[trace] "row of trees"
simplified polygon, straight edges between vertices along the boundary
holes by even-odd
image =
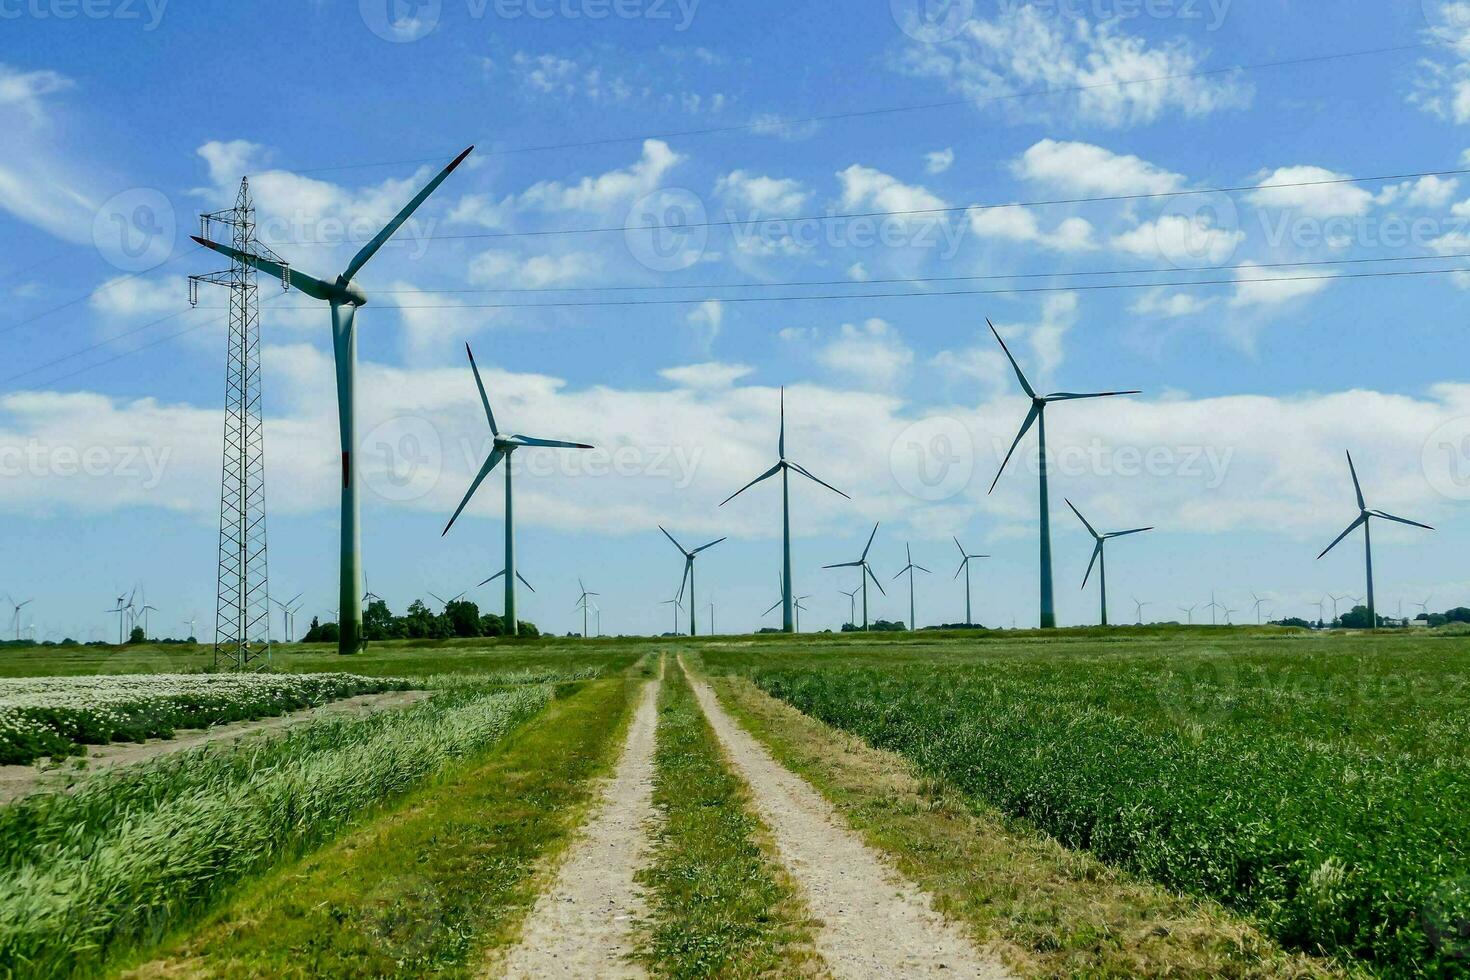
[[[442,612],[435,613],[421,600],[413,600],[404,616],[394,615],[384,600],[371,600],[364,613],[363,632],[368,641],[396,639],[446,639],[454,637],[496,637],[505,635],[505,625],[501,616],[491,613],[481,614],[476,603],[466,600],[456,600],[448,603]],[[302,642],[336,642],[339,637],[339,624],[314,618]],[[518,637],[540,637],[540,630],[531,622],[520,620],[517,633]]]

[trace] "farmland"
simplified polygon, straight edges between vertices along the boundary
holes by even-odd
[[[597,779],[610,773],[642,684],[662,684],[647,790],[658,817],[639,873],[648,907],[628,945],[652,975],[698,976],[745,968],[810,973],[835,962],[806,870],[777,851],[760,819],[768,791],[731,766],[728,747],[704,721],[679,664],[709,681],[737,721],[827,799],[839,816],[1015,975],[1461,976],[1466,965],[1470,869],[1470,645],[1455,635],[1313,635],[1282,630],[1127,629],[1024,633],[381,644],[348,661],[315,647],[284,647],[269,682],[285,688],[346,666],[340,685],[409,685],[432,695],[398,710],[320,719],[272,736],[200,747],[78,778],[67,791],[38,793],[0,808],[0,965],[18,975],[104,974],[246,976],[477,975],[540,928],[527,925],[553,868],[595,809]],[[55,672],[100,691],[152,684],[134,672],[165,671],[185,684],[199,651],[71,651]],[[0,671],[38,678],[37,652],[6,652]],[[65,686],[51,680],[15,682],[33,691]]]

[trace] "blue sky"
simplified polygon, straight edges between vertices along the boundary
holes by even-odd
[[[1352,449],[1372,505],[1437,525],[1375,533],[1380,609],[1467,604],[1470,400],[1458,323],[1470,276],[1343,279],[1354,273],[1465,267],[1463,258],[1283,269],[1279,264],[1470,253],[1470,177],[1322,183],[1326,180],[1460,170],[1470,132],[1470,5],[1338,4],[1332,14],[1280,3],[977,0],[925,24],[906,0],[833,4],[650,0],[327,2],[250,7],[32,0],[1,5],[0,311],[0,591],[25,599],[39,635],[108,636],[111,595],[140,582],[169,623],[213,610],[224,337],[218,291],[188,312],[183,276],[219,266],[186,238],[250,174],[265,241],[304,271],[327,278],[445,161],[470,142],[478,149],[357,279],[373,298],[359,317],[365,564],[371,586],[400,610],[413,596],[460,591],[499,568],[499,479],[443,541],[438,534],[483,456],[485,432],[462,347],[473,343],[498,413],[513,430],[598,444],[586,458],[522,459],[517,515],[527,617],[558,632],[574,627],[577,576],[601,593],[606,632],[661,630],[681,562],[655,524],[690,542],[731,535],[701,561],[701,606],[713,596],[721,629],[751,629],[776,595],[780,501],[771,483],[720,509],[719,501],[774,461],[778,385],[788,386],[790,454],[854,499],[794,485],[798,592],[813,595],[804,627],[840,624],[850,577],[818,566],[855,557],[875,520],[874,562],[885,579],[901,568],[904,541],[936,574],[920,584],[920,623],[962,616],[951,535],[995,556],[975,575],[977,616],[999,626],[1036,618],[1035,480],[1024,456],[986,493],[1027,406],[984,325],[993,318],[1039,388],[1142,388],[1139,398],[1056,406],[1049,415],[1059,618],[1093,622],[1096,594],[1078,590],[1091,545],[1061,498],[1106,527],[1159,526],[1109,551],[1113,618],[1130,619],[1134,594],[1159,618],[1210,596],[1243,610],[1253,589],[1279,614],[1304,614],[1322,593],[1362,593],[1361,550],[1314,557],[1355,514],[1342,450]],[[335,605],[337,448],[326,311],[262,280],[272,592],[306,592],[308,613]],[[555,233],[636,224],[673,210],[726,225],[684,234]],[[762,218],[936,210],[944,213],[762,225]],[[1223,278],[1225,285],[1094,290],[1069,286]],[[1017,208],[994,205],[1144,194],[1169,197]],[[790,120],[936,102],[948,105],[816,122]],[[892,586],[874,612],[907,619],[907,598]],[[1067,272],[1208,269],[1082,279]],[[934,296],[1017,285],[1046,293]],[[846,297],[798,302],[734,301],[801,294]],[[472,593],[487,611],[501,605],[494,587]],[[1219,68],[1343,56],[1230,73]]]

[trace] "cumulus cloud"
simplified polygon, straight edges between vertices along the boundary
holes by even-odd
[[[1175,318],[1196,315],[1206,310],[1213,304],[1213,300],[1185,292],[1171,292],[1166,289],[1161,288],[1147,291],[1129,307],[1136,314],[1169,318]]]
[[[789,216],[798,214],[810,197],[799,181],[758,175],[742,170],[736,170],[716,180],[715,191],[725,199],[727,203],[766,216]]]
[[[1316,270],[1275,270],[1262,268],[1252,263],[1242,263],[1236,268],[1235,275],[1238,280],[1256,280],[1237,282],[1230,305],[1237,307],[1278,305],[1322,292],[1331,284],[1333,273]],[[1300,279],[1305,275],[1317,276],[1312,279]],[[1293,279],[1297,281],[1272,281]]]
[[[1184,186],[1185,178],[1132,155],[1121,155],[1096,145],[1080,142],[1043,139],[1029,148],[1011,164],[1012,171],[1020,178],[1046,184],[1074,194],[1119,195],[1165,193],[1178,190]]]
[[[894,327],[882,319],[872,318],[859,325],[845,324],[840,327],[836,337],[821,345],[815,353],[817,362],[839,376],[882,390],[891,389],[906,377],[914,361],[914,354]]]
[[[721,301],[713,299],[702,302],[686,315],[686,321],[694,328],[697,344],[706,352],[710,351],[722,327],[724,316],[724,307]]]
[[[753,373],[754,369],[748,365],[717,362],[707,362],[666,369],[659,371],[660,376],[680,386],[695,389],[729,388],[737,381]]]
[[[1367,214],[1374,204],[1374,195],[1356,184],[1342,183],[1349,176],[1316,166],[1302,165],[1279,168],[1264,177],[1250,197],[1251,201],[1261,207],[1288,209],[1312,218],[1355,217]],[[1302,183],[1308,186],[1283,186]]]
[[[993,19],[974,18],[952,39],[932,44],[913,43],[899,58],[899,68],[918,77],[935,80],[963,96],[982,103],[992,101],[1015,118],[1032,122],[1039,116],[1053,115],[1116,128],[1153,122],[1170,113],[1195,118],[1248,105],[1253,94],[1248,84],[1233,76],[1202,77],[1203,55],[1181,38],[1156,45],[1123,30],[1116,21],[1095,24],[1085,18],[1051,15],[1032,4],[1002,4],[1002,11]],[[1040,89],[1063,90],[1045,100],[1015,101],[1014,95]]]
[[[925,166],[926,172],[932,175],[939,174],[946,172],[953,166],[955,155],[953,148],[945,148],[941,150],[932,151],[925,154]]]
[[[1219,265],[1229,260],[1246,237],[1242,230],[1215,226],[1214,217],[1205,212],[1190,214],[1166,214],[1152,221],[1142,222],[1133,228],[1113,237],[1110,242],[1112,248],[1148,259],[1176,261],[1188,260],[1187,264]]]
[[[546,288],[586,281],[595,275],[601,268],[601,260],[596,254],[582,252],[571,252],[558,255],[547,254],[523,256],[508,250],[493,249],[482,253],[471,260],[468,270],[469,281],[478,285],[524,288]]]
[[[1084,218],[1074,216],[1064,219],[1051,231],[1043,231],[1032,210],[1016,206],[973,209],[968,213],[971,230],[978,236],[1035,244],[1058,252],[1075,252],[1095,250],[1098,246],[1094,240],[1092,224]]]
[[[627,167],[610,171],[594,177],[585,177],[573,184],[550,181],[537,182],[520,196],[520,205],[547,211],[603,211],[630,204],[633,200],[658,188],[667,174],[685,159],[661,140],[651,139],[644,141],[640,159]]]

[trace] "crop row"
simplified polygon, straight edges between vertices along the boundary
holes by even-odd
[[[203,748],[86,781],[74,793],[41,795],[0,810],[0,976],[59,976],[95,969],[113,948],[158,935],[233,882],[327,838],[362,809],[409,788],[448,763],[492,744],[548,703],[554,687],[544,684],[477,690],[462,684],[402,711],[320,722],[285,735],[229,750]]]
[[[407,681],[333,673],[314,674],[155,674],[7,679],[0,688],[0,764],[27,764],[45,756],[62,757],[78,753],[81,746],[172,736],[176,729],[198,728],[271,716],[358,695],[405,689]]]
[[[764,690],[835,726],[909,758],[924,771],[1099,857],[1177,889],[1210,896],[1249,914],[1286,945],[1370,965],[1388,976],[1463,976],[1470,944],[1470,776],[1464,732],[1464,702],[1456,687],[1426,688],[1408,699],[1358,698],[1328,675],[1283,692],[1280,684],[1251,688],[1249,673],[1129,662],[1123,657],[1086,661],[1059,658],[949,667],[756,668],[752,676]],[[1365,663],[1328,668],[1345,676]]]

